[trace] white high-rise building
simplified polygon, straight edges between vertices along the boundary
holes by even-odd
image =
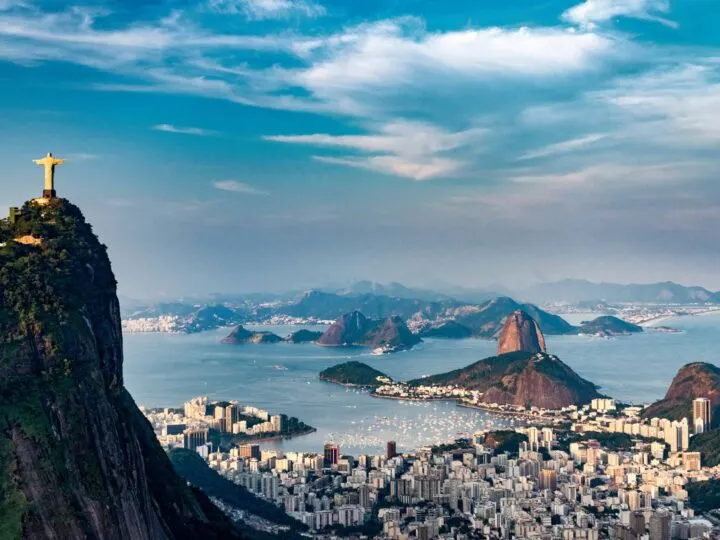
[[[687,450],[689,446],[689,427],[687,419],[685,417],[681,422],[673,421],[669,427],[664,432],[665,436],[665,440],[670,447],[670,452],[675,452]]]

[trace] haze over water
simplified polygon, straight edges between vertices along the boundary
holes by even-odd
[[[282,442],[262,444],[290,450],[319,452],[326,441],[335,439],[347,453],[381,452],[387,440],[396,439],[401,450],[450,439],[490,426],[506,425],[509,420],[444,402],[412,403],[373,398],[365,393],[320,381],[317,374],[327,367],[352,359],[364,362],[396,379],[404,380],[459,368],[494,354],[497,343],[486,340],[428,340],[411,351],[385,356],[373,356],[368,349],[325,348],[312,345],[271,344],[232,346],[219,343],[229,329],[192,335],[125,334],[125,383],[137,403],[152,407],[178,406],[192,397],[206,395],[213,399],[233,399],[278,413],[295,416],[318,429],[317,433]],[[680,333],[649,333],[607,340],[580,336],[548,336],[548,351],[557,355],[581,375],[599,385],[602,392],[623,401],[648,403],[662,397],[679,367],[689,362],[702,361],[717,364],[720,347],[720,315],[675,318],[662,323],[684,331]],[[284,336],[299,327],[261,327]],[[568,317],[574,324],[578,317]]]

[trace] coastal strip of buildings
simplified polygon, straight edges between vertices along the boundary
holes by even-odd
[[[720,467],[703,467],[701,453],[688,451],[688,439],[711,425],[710,410],[702,399],[694,403],[692,420],[642,419],[639,407],[620,406],[612,399],[597,399],[586,406],[569,408],[559,413],[556,425],[529,425],[501,432],[477,432],[472,438],[400,453],[395,443],[389,440],[383,455],[347,455],[336,443],[327,443],[319,453],[286,452],[264,449],[258,444],[242,444],[222,453],[197,443],[195,450],[204,455],[210,467],[228,479],[277,506],[307,526],[315,538],[372,537],[404,540],[417,539],[523,538],[543,540],[597,540],[604,537],[631,540],[711,539],[720,534],[720,511],[698,515],[689,502],[689,487],[696,483],[720,479]],[[216,421],[203,398],[187,402],[183,417]],[[628,445],[614,448],[608,441],[615,434],[622,434]]]

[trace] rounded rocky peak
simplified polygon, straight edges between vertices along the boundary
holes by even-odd
[[[545,353],[546,349],[544,337],[538,325],[532,317],[522,310],[515,310],[506,320],[503,329],[499,337],[498,348],[497,354],[500,355],[514,352]]]
[[[12,354],[0,369],[0,377],[9,378],[40,373],[65,372],[75,368],[85,370],[92,366],[99,366],[108,385],[118,390],[122,384],[122,343],[119,306],[116,293],[116,283],[105,246],[100,243],[78,207],[64,199],[50,199],[43,206],[29,200],[19,212],[13,212],[13,219],[3,223],[0,242],[5,244],[0,253],[0,307],[4,315],[0,325],[0,335],[15,345]],[[34,238],[39,242],[29,244],[12,240],[27,236]]]

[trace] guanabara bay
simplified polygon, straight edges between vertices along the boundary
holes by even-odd
[[[720,540],[720,181],[720,0],[0,0],[0,540]]]

